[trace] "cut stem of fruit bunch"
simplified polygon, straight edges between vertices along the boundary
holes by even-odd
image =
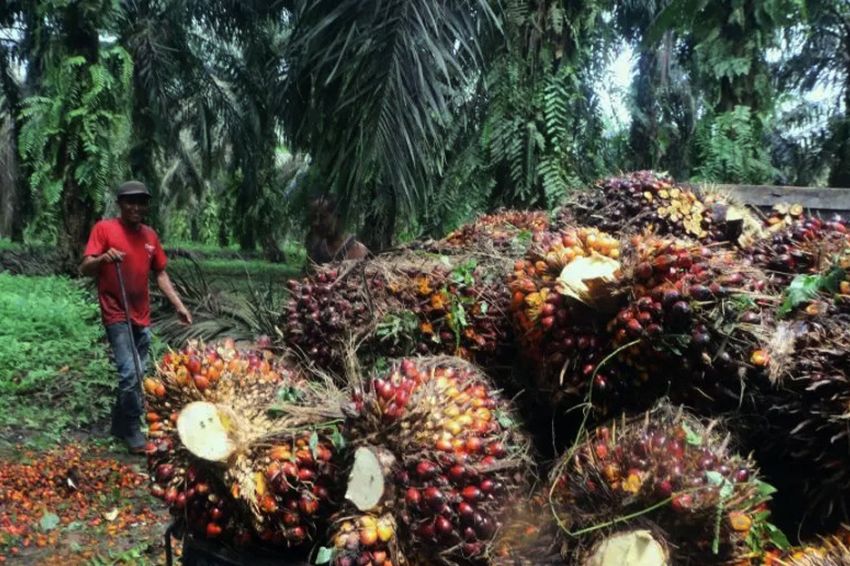
[[[643,416],[615,421],[597,429],[584,441],[574,447],[554,469],[550,495],[552,508],[564,532],[567,564],[603,564],[613,545],[634,546],[636,564],[640,564],[638,550],[656,556],[669,556],[663,563],[725,564],[748,555],[752,538],[767,531],[763,524],[768,491],[758,479],[753,462],[730,451],[730,439],[718,433],[718,422],[704,423],[679,409],[664,404]]]
[[[327,384],[311,383],[288,362],[266,351],[237,349],[231,340],[216,345],[190,344],[181,351],[167,353],[145,386],[149,426],[148,463],[154,483],[152,491],[169,505],[172,513],[186,523],[193,536],[223,540],[235,544],[255,543],[276,546],[290,546],[308,542],[331,511],[330,502],[343,485],[334,460],[335,449],[329,422],[341,418],[341,394]]]
[[[461,359],[439,358],[404,359],[387,372],[378,374],[365,389],[354,396],[352,413],[347,422],[348,436],[357,447],[346,495],[354,507],[377,517],[389,515],[398,529],[396,561],[419,564],[453,563],[480,559],[488,554],[503,515],[519,498],[531,472],[528,456],[529,442],[519,431],[509,403],[502,399],[482,373]]]

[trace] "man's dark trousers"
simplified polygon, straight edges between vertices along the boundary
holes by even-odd
[[[140,384],[137,378],[133,356],[138,355],[143,377],[146,370],[151,339],[150,328],[133,325],[133,334],[137,351],[134,352],[127,323],[123,321],[106,326],[106,333],[112,349],[119,378],[117,397],[112,414],[112,434],[126,440],[132,447],[144,446],[145,439],[140,430],[140,420],[144,406]]]

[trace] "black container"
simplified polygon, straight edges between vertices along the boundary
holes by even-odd
[[[291,560],[278,554],[245,549],[238,551],[207,541],[199,540],[187,535],[182,535],[181,531],[178,526],[172,523],[167,529],[165,535],[166,566],[174,566],[172,542],[182,543],[182,566],[310,566],[308,562]]]

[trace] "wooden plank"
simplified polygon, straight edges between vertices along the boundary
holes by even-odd
[[[704,186],[712,187],[728,192],[745,203],[762,208],[770,208],[776,204],[783,202],[790,203],[798,203],[811,210],[843,212],[850,211],[850,188],[830,188],[762,185],[713,185],[709,184]],[[703,185],[695,184],[693,186],[699,187]]]

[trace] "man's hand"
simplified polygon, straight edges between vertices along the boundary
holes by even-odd
[[[113,248],[111,248],[100,256],[100,261],[103,263],[110,263],[121,262],[126,254],[120,250]]]
[[[176,309],[177,314],[180,320],[181,324],[186,325],[192,325],[192,317],[189,311],[182,305]]]

